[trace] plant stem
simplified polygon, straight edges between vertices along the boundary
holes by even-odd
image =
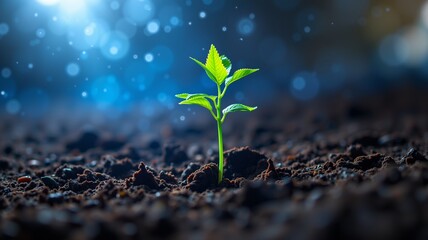
[[[217,112],[217,116],[216,120],[217,122],[218,136],[218,146],[219,162],[218,171],[219,169],[218,176],[218,183],[221,183],[223,179],[224,162],[223,145],[222,125],[221,106],[221,102],[222,94],[220,86],[218,86],[218,97],[216,107]]]
[[[223,178],[223,169],[224,161],[223,148],[223,144],[222,127],[221,120],[217,120],[218,136],[218,148],[219,154],[219,173],[218,182],[221,183]]]

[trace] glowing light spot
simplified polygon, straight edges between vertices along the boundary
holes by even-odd
[[[62,13],[66,18],[70,18],[70,20],[75,21],[75,14],[79,14],[81,15],[85,13],[87,9],[87,4],[85,0],[60,0],[59,2],[59,6],[60,10]]]
[[[3,68],[1,72],[1,75],[4,79],[5,77],[5,79],[10,77],[12,73],[10,69],[8,68]]]
[[[223,32],[226,32],[227,31],[227,27],[225,26],[223,26],[222,29]]]
[[[306,33],[310,33],[311,29],[309,26],[305,26],[304,29],[305,34]]]
[[[36,36],[39,38],[44,38],[46,34],[46,31],[42,28],[40,28],[36,30]]]
[[[171,32],[172,29],[170,25],[169,27],[168,25],[164,27],[164,32],[167,33]]]
[[[5,91],[1,91],[0,94],[3,96],[6,94]]]
[[[131,22],[137,24],[137,25],[141,25],[145,24],[148,20],[152,18],[154,14],[154,7],[151,0],[127,0],[124,6],[123,11],[125,18]]]
[[[144,58],[146,62],[151,62],[155,59],[154,58],[153,54],[149,53],[148,53],[146,54],[145,54]]]
[[[78,64],[74,63],[69,63],[66,68],[66,72],[68,75],[73,77],[78,75],[80,71],[80,68]]]
[[[88,55],[86,51],[82,51],[80,55],[80,59],[82,60],[86,60],[88,57]]]
[[[297,90],[301,90],[305,88],[306,84],[305,79],[301,77],[297,77],[295,78],[294,78],[292,82],[293,88],[295,88]]]
[[[206,13],[203,11],[202,10],[199,14],[199,17],[203,19],[204,18],[206,17]]]
[[[49,6],[55,5],[59,3],[61,1],[59,0],[37,0],[38,3]]]
[[[86,91],[83,91],[81,94],[82,97],[84,98],[88,97],[86,96],[88,95]]]
[[[35,66],[31,63],[29,63],[28,66],[29,69],[33,69],[34,67]]]
[[[21,108],[21,105],[19,101],[15,100],[11,100],[6,103],[6,111],[10,114],[15,114],[19,112]]]
[[[247,18],[243,18],[245,19],[240,20],[238,24],[238,32],[243,35],[248,35],[252,33],[254,29],[254,25],[253,21]]]
[[[148,23],[147,26],[147,30],[150,34],[154,34],[158,32],[160,27],[159,24],[160,23],[156,21],[152,21]]]
[[[5,23],[0,23],[0,37],[7,34],[9,31],[9,25]]]
[[[180,116],[180,120],[183,121],[186,119],[185,116]]]
[[[292,79],[290,89],[291,92],[294,97],[300,100],[309,100],[313,98],[318,94],[319,88],[319,83],[318,79],[315,74],[308,72],[302,72],[300,73],[299,73]]]
[[[138,55],[136,54],[134,54],[133,57],[133,59],[138,59]]]
[[[112,46],[112,48],[111,46],[109,50],[110,54],[114,55],[118,54],[119,50],[116,46]]]
[[[178,17],[174,16],[172,17],[171,17],[170,21],[171,25],[175,26],[179,25],[180,21],[180,19]]]
[[[117,60],[122,58],[128,53],[129,47],[129,39],[123,33],[116,31],[114,32],[110,32],[103,35],[100,41],[100,46],[101,52],[105,58],[112,60]]]
[[[91,24],[86,27],[85,26],[84,32],[86,36],[90,36],[94,34],[94,30],[96,26],[96,24],[95,23],[91,23]]]

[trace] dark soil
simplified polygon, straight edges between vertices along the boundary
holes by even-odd
[[[262,107],[253,113],[230,115],[225,124],[225,180],[219,184],[217,180],[218,176],[215,123],[202,112],[187,122],[172,124],[175,112],[153,116],[149,130],[138,129],[139,115],[130,114],[113,121],[91,122],[85,114],[81,118],[53,117],[34,122],[5,118],[1,126],[2,134],[0,145],[0,225],[1,239],[243,239],[428,239],[428,93],[416,90],[402,91],[355,99],[341,97],[320,100],[315,103],[301,104],[283,98],[276,106]]]

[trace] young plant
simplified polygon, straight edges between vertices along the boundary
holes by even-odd
[[[219,184],[223,178],[224,165],[223,144],[222,125],[224,122],[227,115],[232,112],[250,112],[256,109],[258,107],[251,107],[238,103],[232,104],[221,110],[222,100],[229,86],[233,83],[259,70],[260,69],[250,69],[246,68],[237,70],[230,76],[229,75],[232,67],[232,63],[226,56],[222,55],[220,56],[214,45],[211,45],[205,64],[193,58],[190,58],[204,69],[207,75],[217,86],[217,95],[210,95],[202,93],[196,93],[192,94],[186,93],[177,94],[176,98],[185,99],[178,104],[199,105],[209,110],[211,114],[217,123],[219,160],[218,171],[219,171],[218,178]]]

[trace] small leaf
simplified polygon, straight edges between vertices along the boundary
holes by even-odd
[[[187,99],[187,97],[191,94],[185,93],[179,93],[181,94],[176,94],[175,97],[182,99]]]
[[[201,62],[198,60],[191,57],[190,58],[190,59],[197,63],[200,66],[204,69],[208,77],[217,84],[217,82],[215,77],[211,71]]]
[[[232,64],[229,58],[228,58],[224,55],[221,56],[222,62],[227,71],[227,74],[231,74],[230,73],[232,67]]]
[[[214,45],[211,45],[206,61],[205,67],[210,71],[215,78],[217,84],[220,85],[223,83],[228,74],[226,67],[223,64],[223,62],[217,50]]]
[[[258,108],[256,107],[252,107],[241,104],[231,104],[222,111],[224,115],[229,113],[232,112],[249,112],[253,111]]]
[[[184,100],[179,103],[180,104],[194,105],[198,105],[203,107],[211,111],[212,111],[212,106],[208,100],[204,97],[195,97],[193,98]]]
[[[196,93],[194,94],[189,94],[186,99],[187,100],[200,97],[208,98],[214,101],[217,99],[217,96],[211,95],[200,93]]]
[[[228,86],[234,82],[244,77],[248,76],[248,75],[258,71],[260,69],[240,69],[236,71],[235,71],[232,77],[233,78],[228,78],[226,81],[226,86]]]
[[[180,93],[182,94],[178,94],[174,95],[178,98],[179,98],[187,100],[198,97],[204,97],[210,99],[214,101],[217,99],[217,96],[205,94],[203,93],[197,93],[193,94],[185,93]]]

